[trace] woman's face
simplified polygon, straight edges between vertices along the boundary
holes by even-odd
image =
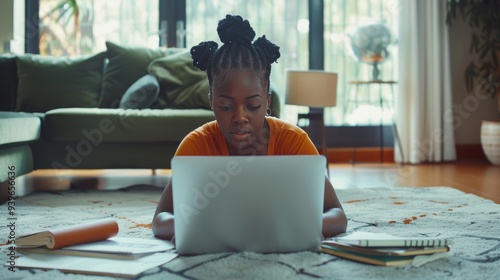
[[[212,108],[220,129],[226,140],[230,154],[250,155],[257,154],[267,148],[267,141],[269,136],[269,132],[265,119],[266,111],[270,103],[270,98],[267,91],[267,88],[262,85],[260,79],[254,71],[250,69],[238,69],[226,72],[222,78],[214,79],[210,99],[210,104]]]

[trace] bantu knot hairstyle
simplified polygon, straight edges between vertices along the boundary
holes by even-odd
[[[206,71],[210,85],[212,85],[212,81],[217,78],[219,74],[231,69],[249,68],[255,70],[261,78],[261,83],[269,89],[271,68],[271,64],[277,61],[280,56],[279,47],[271,42],[264,36],[260,37],[252,43],[256,35],[248,20],[244,20],[241,16],[226,15],[224,19],[220,20],[218,24],[217,31],[220,39],[223,44],[219,49],[217,43],[213,41],[205,41],[191,48],[191,54],[194,66],[201,70]]]
[[[190,52],[193,59],[193,65],[201,70],[206,71],[207,71],[208,64],[210,59],[217,49],[219,45],[215,42],[211,41],[200,42],[197,46],[192,47]]]
[[[227,15],[225,19],[221,20],[218,25],[217,30],[220,39],[222,43],[227,44],[237,41],[239,41],[243,43],[252,41],[256,35],[248,20],[243,20],[241,16],[235,16]]]

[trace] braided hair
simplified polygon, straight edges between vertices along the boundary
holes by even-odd
[[[224,19],[220,20],[218,24],[217,31],[220,39],[223,44],[219,49],[217,43],[213,41],[205,41],[191,48],[191,54],[193,61],[193,65],[197,68],[206,72],[211,90],[213,80],[221,74],[230,69],[240,69],[245,68],[255,70],[261,80],[262,85],[269,91],[270,83],[271,64],[277,61],[280,56],[279,47],[266,39],[265,35],[252,42],[256,34],[248,21],[237,15],[227,15]]]

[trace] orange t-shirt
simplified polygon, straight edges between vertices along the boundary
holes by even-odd
[[[268,149],[268,155],[317,155],[319,154],[315,146],[310,139],[305,131],[296,126],[279,119],[272,117],[265,117],[270,130]],[[220,131],[216,121],[212,121],[194,130],[185,137],[177,149],[176,156],[229,156],[229,152],[227,146],[226,141],[223,135]]]

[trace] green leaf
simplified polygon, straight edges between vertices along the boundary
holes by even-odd
[[[460,12],[462,16],[463,18],[465,14],[465,8],[467,5],[467,1],[459,1],[459,5],[458,5]]]
[[[480,42],[479,38],[476,33],[472,33],[471,38],[471,43],[470,47],[469,52],[474,53],[475,51],[475,53],[479,52],[479,46]]]
[[[480,48],[480,59],[483,60],[486,56],[490,50],[490,46],[486,41]]]
[[[466,69],[465,74],[465,81],[467,90],[470,91],[473,89],[474,83],[474,78],[478,77],[477,76],[477,74],[476,65],[472,61]]]
[[[78,4],[76,0],[60,0],[60,2],[52,9],[47,13],[47,16],[53,15],[57,13],[58,13],[58,15],[55,21],[57,22],[61,20],[66,14],[66,13],[70,13],[70,16],[67,18],[70,18],[76,14],[78,14],[78,8],[79,10]],[[68,24],[69,20],[67,20],[66,24]]]

